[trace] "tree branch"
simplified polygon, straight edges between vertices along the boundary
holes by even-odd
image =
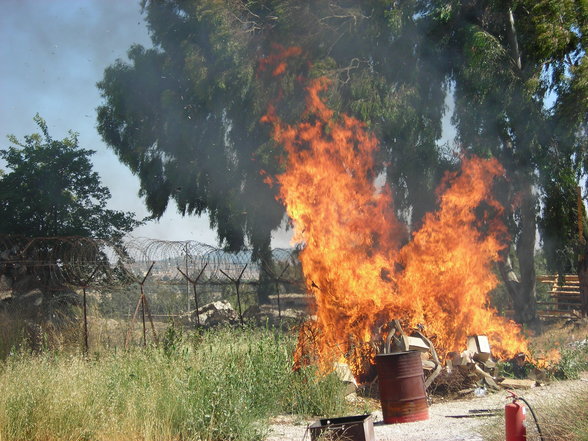
[[[521,54],[519,48],[516,29],[514,16],[511,7],[508,10],[508,16],[507,35],[509,42],[509,46],[512,58],[520,72],[522,69]]]
[[[353,58],[348,66],[338,69],[337,68],[334,72],[338,75],[342,73],[346,73],[346,80],[340,82],[343,84],[347,84],[350,80],[350,71],[359,68],[359,67],[362,62],[366,62],[365,60],[361,60],[357,58]]]

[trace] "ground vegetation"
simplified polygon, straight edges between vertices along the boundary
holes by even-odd
[[[165,333],[160,346],[126,351],[97,351],[87,359],[68,351],[54,352],[50,350],[34,356],[30,356],[26,347],[15,348],[12,354],[0,364],[0,436],[6,440],[39,439],[49,440],[102,439],[106,440],[131,439],[159,440],[182,439],[215,440],[261,440],[267,432],[267,417],[281,413],[304,415],[333,415],[345,412],[344,387],[334,374],[321,376],[312,368],[292,371],[292,354],[295,343],[295,337],[277,331],[258,329],[224,329],[186,334],[172,325]]]

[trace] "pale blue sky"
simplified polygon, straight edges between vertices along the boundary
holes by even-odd
[[[102,141],[96,130],[96,107],[102,102],[96,84],[102,77],[104,69],[118,58],[126,59],[126,52],[132,43],[151,45],[138,0],[2,0],[0,19],[0,145],[3,149],[9,145],[5,135],[13,134],[20,139],[25,135],[38,131],[32,119],[37,112],[46,120],[52,137],[58,139],[65,137],[70,129],[79,133],[80,146],[98,151],[93,158],[95,169],[112,192],[110,208],[135,212],[140,219],[148,215],[144,205],[137,195],[139,188],[138,180],[119,162],[114,154]],[[216,245],[216,233],[208,229],[208,218],[182,218],[176,211],[175,204],[170,204],[167,212],[159,222],[152,222],[134,231],[134,236],[174,240],[195,240]],[[281,233],[274,239],[274,246],[288,247],[288,235]]]

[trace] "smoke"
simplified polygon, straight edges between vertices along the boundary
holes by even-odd
[[[94,168],[112,193],[109,208],[136,212],[139,219],[148,214],[137,194],[139,189],[137,180],[103,143],[96,130],[96,109],[101,99],[96,83],[101,80],[105,68],[117,59],[126,59],[126,53],[134,42],[150,48],[151,43],[138,1],[65,0],[38,1],[34,0],[4,0],[0,19],[0,97],[0,139],[11,133],[20,139],[38,130],[32,119],[37,111],[47,122],[51,136],[56,139],[64,138],[69,130],[79,132],[80,146],[98,151],[93,158]],[[180,219],[177,214],[169,213],[158,223],[152,222],[136,231],[135,235],[172,239],[196,238],[213,244],[216,235],[208,229],[208,220]],[[0,146],[4,149],[8,144],[5,140]]]
[[[3,101],[0,109],[1,135],[13,134],[20,138],[36,130],[31,117],[37,112],[48,121],[50,132],[56,138],[64,137],[69,129],[80,132],[80,138],[84,147],[102,150],[95,129],[95,108],[99,101],[99,95],[94,84],[100,79],[105,67],[119,57],[124,57],[129,45],[134,42],[149,44],[146,28],[139,13],[139,4],[126,2],[106,2],[98,0],[82,0],[74,2],[63,0],[42,2],[30,0],[8,0],[3,3],[3,12],[0,18],[0,36],[3,47],[0,53],[0,95]],[[112,166],[111,158],[99,158],[104,151],[100,151],[97,159],[101,174],[109,184],[108,174]]]

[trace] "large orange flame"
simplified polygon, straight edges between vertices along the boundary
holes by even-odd
[[[412,326],[425,325],[428,336],[433,336],[439,353],[464,349],[467,335],[488,334],[496,355],[511,356],[528,348],[516,325],[498,316],[488,305],[488,293],[499,283],[491,270],[491,263],[498,260],[505,233],[504,225],[497,219],[503,209],[491,194],[493,180],[504,172],[496,160],[463,159],[461,171],[445,177],[439,196],[439,210],[426,216],[422,228],[408,241],[406,227],[395,217],[390,189],[375,186],[374,153],[378,147],[377,139],[369,133],[363,123],[347,115],[335,116],[319,96],[328,87],[328,81],[322,77],[311,82],[308,88],[307,110],[302,122],[292,126],[286,125],[270,110],[263,121],[272,122],[274,140],[282,143],[287,153],[285,172],[277,177],[281,198],[294,225],[296,243],[304,245],[300,257],[308,289],[317,297],[316,322],[302,332],[296,357],[301,358],[308,349],[306,337],[312,331],[312,354],[323,368],[329,368],[333,362],[345,358],[357,377],[364,373],[374,352],[369,342],[382,337],[382,331],[390,320],[397,318]]]

